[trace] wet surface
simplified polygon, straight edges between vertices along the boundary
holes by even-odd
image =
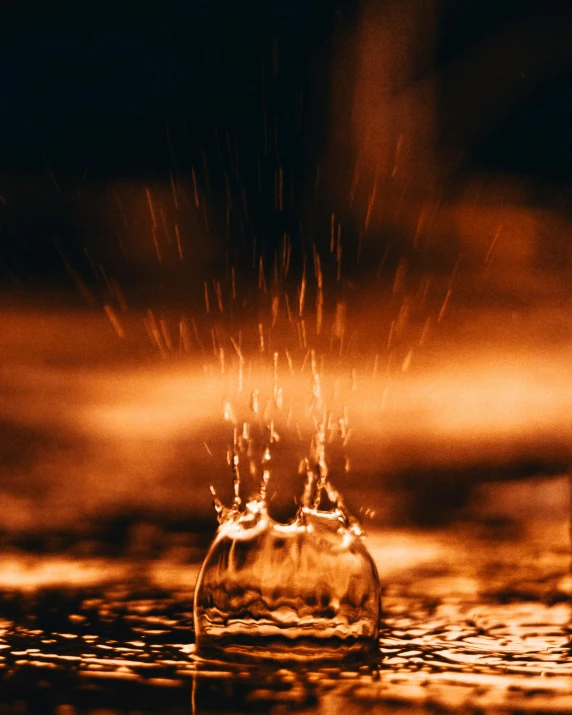
[[[350,473],[334,469],[334,480],[368,534],[366,542],[380,574],[384,612],[377,655],[369,662],[260,667],[200,660],[194,651],[192,600],[198,570],[215,530],[209,483],[228,501],[231,485],[225,457],[231,428],[222,420],[223,399],[237,389],[238,362],[227,340],[224,372],[217,356],[172,354],[170,360],[150,355],[143,316],[124,317],[126,340],[120,340],[102,316],[68,316],[16,315],[4,322],[1,396],[2,442],[0,593],[0,713],[155,712],[385,713],[399,707],[409,711],[480,712],[572,712],[572,659],[570,654],[569,487],[564,471],[569,455],[569,323],[566,311],[552,324],[541,314],[524,328],[511,321],[512,337],[492,330],[500,316],[463,321],[464,343],[452,328],[436,330],[430,353],[421,350],[405,368],[400,351],[350,355],[341,362],[328,353],[324,363],[324,385],[329,399],[341,389],[340,405],[347,406],[354,437],[349,443]],[[284,410],[268,494],[270,512],[302,491],[293,476],[313,434],[305,410],[310,381],[308,350],[292,350],[280,356],[280,378],[284,388]],[[255,387],[272,391],[272,371],[254,349],[244,377],[244,394]]]
[[[105,708],[112,711],[213,712],[289,712],[336,713],[349,708],[351,712],[387,712],[398,705],[430,710],[495,712],[502,711],[572,711],[572,657],[570,651],[570,591],[568,534],[565,522],[546,521],[510,529],[472,524],[439,531],[375,531],[367,539],[384,585],[384,613],[378,653],[370,662],[273,667],[211,661],[196,657],[192,621],[192,594],[197,565],[164,562],[111,564],[101,561],[99,570],[92,564],[92,581],[75,588],[54,585],[35,588],[33,574],[42,575],[38,565],[28,562],[29,581],[26,588],[2,588],[0,647],[1,689],[5,712],[22,712],[23,706],[61,713]],[[85,566],[76,559],[68,563],[68,577]]]

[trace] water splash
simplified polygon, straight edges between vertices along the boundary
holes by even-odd
[[[203,654],[214,654],[218,657],[243,657],[289,661],[338,660],[375,651],[377,643],[381,606],[379,580],[375,564],[364,543],[362,530],[345,506],[342,496],[330,481],[326,452],[329,431],[337,423],[341,442],[347,438],[347,413],[335,423],[325,412],[318,375],[314,363],[312,381],[312,413],[315,429],[309,456],[301,462],[306,479],[297,514],[289,524],[278,523],[268,513],[267,488],[269,482],[272,445],[279,439],[272,420],[266,426],[261,444],[254,439],[251,425],[244,422],[240,430],[235,425],[233,446],[228,453],[233,475],[234,497],[231,507],[225,507],[211,486],[219,522],[219,528],[200,571],[195,591],[194,616],[197,650]],[[240,495],[240,462],[247,462],[250,474],[260,479],[256,494],[243,502]],[[259,413],[259,391],[255,389],[250,398],[250,408],[256,417]],[[273,394],[280,394],[275,377]]]

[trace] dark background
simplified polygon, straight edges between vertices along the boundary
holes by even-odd
[[[4,282],[29,285],[34,276],[61,285],[70,281],[62,256],[86,278],[85,242],[125,282],[134,281],[136,271],[146,284],[163,281],[170,271],[162,266],[163,276],[121,258],[116,236],[122,218],[103,196],[101,186],[112,181],[168,182],[170,173],[180,181],[191,180],[192,170],[214,213],[209,239],[216,255],[223,255],[230,232],[240,236],[243,247],[256,236],[263,246],[275,247],[285,229],[292,233],[312,209],[318,229],[326,228],[331,205],[309,209],[317,166],[330,144],[332,117],[332,69],[343,51],[351,71],[360,14],[358,2],[276,0],[242,3],[226,0],[172,0],[160,3],[56,2],[40,9],[23,3],[3,4],[0,55],[4,74],[0,99],[0,178],[2,242],[1,269]],[[475,169],[535,179],[536,200],[543,200],[548,190],[564,196],[572,178],[572,49],[572,9],[539,1],[443,0],[435,5],[436,31],[433,58],[412,81],[434,74],[439,79],[436,106],[438,147],[456,157],[451,183]],[[225,228],[224,209],[228,183],[236,205],[245,191],[251,212]],[[283,166],[291,200],[277,213],[273,185],[278,165]],[[349,180],[342,156],[353,149],[348,117],[341,119],[348,141],[339,148],[340,183]],[[338,102],[351,104],[352,80],[337,88]]]
[[[172,165],[165,134],[166,125],[173,122],[172,133],[186,125],[193,145],[199,144],[216,127],[259,138],[261,117],[261,66],[265,64],[268,85],[280,85],[271,93],[283,112],[297,91],[304,90],[311,102],[305,117],[314,130],[303,142],[319,154],[316,138],[327,132],[328,70],[335,47],[332,39],[337,29],[355,30],[359,11],[358,2],[276,0],[241,4],[223,0],[166,2],[76,3],[54,2],[48,7],[32,8],[23,3],[4,3],[2,22],[3,93],[1,118],[3,167],[14,169],[40,168],[46,159],[55,161],[61,175],[81,177],[86,168],[91,175],[106,177],[168,170]],[[566,36],[572,24],[572,11],[558,3],[518,0],[496,3],[491,0],[442,0],[436,7],[438,22],[435,69],[454,64],[494,37],[506,38],[504,63],[484,68],[492,85],[510,64],[534,67],[543,76],[533,92],[524,92],[522,101],[503,116],[489,136],[479,137],[479,147],[468,147],[477,162],[569,181],[570,65],[570,55],[554,35],[558,26]],[[445,124],[455,98],[443,97],[442,120]],[[273,67],[274,46],[280,58]]]

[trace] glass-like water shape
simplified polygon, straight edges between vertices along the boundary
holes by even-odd
[[[343,510],[336,507],[328,511],[307,507],[301,508],[295,520],[289,525],[279,524],[269,516],[262,500],[251,500],[243,511],[233,511],[223,520],[202,566],[195,589],[194,618],[198,653],[226,657],[248,657],[287,661],[306,660],[339,660],[373,651],[378,637],[381,608],[380,587],[376,566],[365,545],[360,531]]]

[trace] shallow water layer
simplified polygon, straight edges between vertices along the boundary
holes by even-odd
[[[28,560],[28,590],[2,589],[0,637],[0,700],[6,712],[22,712],[27,708],[59,713],[138,710],[144,712],[296,712],[301,713],[386,712],[398,705],[430,710],[572,712],[572,655],[570,645],[570,592],[568,531],[564,522],[544,522],[515,528],[461,526],[437,532],[401,531],[373,532],[367,540],[384,586],[384,612],[378,651],[370,659],[342,665],[300,664],[286,667],[250,666],[200,658],[195,652],[192,618],[192,591],[197,565],[161,563],[117,566],[114,571],[100,571],[107,583],[87,582],[75,588],[53,586],[33,590],[34,560]],[[68,573],[83,569],[80,560],[69,560]]]

